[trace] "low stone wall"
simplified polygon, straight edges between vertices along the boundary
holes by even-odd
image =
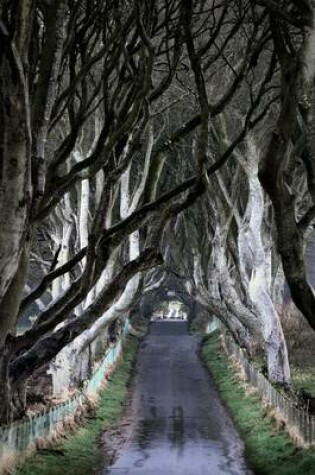
[[[75,416],[83,406],[85,401],[94,394],[99,391],[106,375],[112,371],[122,352],[124,342],[131,326],[126,319],[125,324],[120,336],[115,345],[107,350],[103,359],[100,365],[92,377],[88,382],[84,390],[78,394],[64,402],[50,408],[7,426],[0,427],[0,474],[4,473],[7,468],[22,455],[26,452],[33,450],[37,447],[41,439],[53,438],[62,428],[66,429],[69,422],[69,417]]]
[[[273,387],[271,383],[267,380],[261,372],[254,368],[247,358],[245,353],[235,342],[225,336],[223,339],[223,346],[227,354],[234,357],[240,365],[249,384],[257,390],[263,401],[274,409],[276,417],[282,421],[284,429],[288,432],[292,439],[299,445],[308,447],[315,446],[315,416],[300,408],[291,400],[287,398]]]

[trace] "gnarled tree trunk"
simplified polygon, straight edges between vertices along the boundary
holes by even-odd
[[[252,140],[248,140],[247,155],[243,162],[249,185],[249,195],[246,210],[239,233],[240,262],[244,270],[243,275],[248,275],[248,282],[249,294],[261,321],[267,362],[267,371],[270,381],[286,385],[290,384],[290,371],[287,348],[279,316],[272,301],[270,293],[270,267],[271,263],[268,258],[263,239],[264,197],[263,191],[258,179],[258,157],[259,153]]]

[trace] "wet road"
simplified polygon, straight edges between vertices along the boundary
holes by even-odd
[[[120,449],[112,466],[108,469],[104,469],[103,474],[116,475],[242,475],[251,473],[245,466],[242,443],[227,412],[220,401],[210,376],[203,366],[197,354],[201,338],[188,335],[187,324],[183,322],[153,322],[149,334],[141,344],[132,396],[130,424],[125,430],[125,442]]]

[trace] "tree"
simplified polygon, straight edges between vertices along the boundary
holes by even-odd
[[[0,372],[1,422],[23,413],[26,404],[22,396],[27,378],[38,368],[48,362],[83,333],[87,338],[108,318],[116,318],[119,306],[131,285],[138,292],[139,276],[162,262],[159,245],[168,222],[195,202],[207,188],[208,177],[225,164],[237,146],[264,115],[268,104],[259,111],[268,77],[261,81],[244,113],[244,122],[233,140],[212,163],[207,163],[207,149],[210,137],[209,126],[239,92],[266,47],[266,22],[264,10],[252,11],[250,4],[169,0],[139,2],[71,0],[45,1],[20,0],[13,5],[4,0],[0,2],[1,24],[0,75],[1,153],[2,163],[0,216],[4,226],[0,229],[1,267]],[[168,178],[166,165],[177,155],[179,144],[195,130],[194,151],[186,174],[174,185]],[[23,335],[16,335],[15,326],[29,304],[41,300],[50,304],[45,308],[40,304],[33,327]],[[43,267],[35,286],[29,281],[30,292],[23,296],[30,260],[33,255],[42,256]],[[129,198],[124,185],[130,173],[130,187],[135,193],[124,212],[119,213],[118,196]],[[36,236],[44,232],[49,241],[39,247]],[[218,72],[226,77],[217,96]],[[128,241],[137,246],[141,244],[136,253],[128,251]],[[50,267],[43,257],[45,251],[49,252]],[[191,107],[186,111],[184,106],[189,95]],[[161,117],[168,121],[168,127],[161,126]],[[242,47],[233,51],[232,42]],[[82,206],[84,200],[90,213]]]
[[[286,2],[283,8],[270,17],[270,28],[281,71],[281,104],[278,115],[277,125],[269,141],[266,153],[261,162],[259,177],[262,184],[272,201],[277,231],[277,247],[282,260],[284,273],[289,286],[293,301],[314,329],[315,325],[314,307],[315,303],[314,292],[307,279],[304,257],[304,237],[314,218],[314,122],[314,83],[315,65],[313,52],[315,35],[314,22],[315,4],[311,1],[299,2]],[[298,167],[307,179],[307,200],[310,204],[301,217],[297,215],[296,197],[291,177]],[[304,165],[304,172],[299,165],[300,156]],[[261,2],[269,6],[270,2]]]
[[[5,223],[1,237],[2,262],[1,299],[1,348],[4,349],[1,364],[4,398],[2,420],[7,418],[14,377],[9,372],[9,361],[31,350],[37,339],[47,335],[82,302],[101,276],[110,256],[131,232],[136,230],[145,216],[133,219],[107,235],[105,218],[113,200],[112,193],[139,147],[149,113],[148,99],[150,94],[158,97],[167,87],[171,69],[152,87],[151,77],[155,52],[142,22],[143,16],[148,16],[148,8],[122,2],[82,2],[18,2],[18,14],[14,15],[14,7],[5,2],[1,3],[3,48],[1,52],[1,114],[5,126],[2,130],[2,183],[6,190],[1,201],[1,218]],[[45,218],[51,223],[57,215],[72,210],[74,190],[78,183],[93,179],[103,170],[105,180],[100,191],[99,203],[94,204],[87,245],[82,247],[66,263],[67,255],[58,254],[63,264],[44,276],[43,282],[22,302],[22,311],[33,299],[41,296],[55,278],[61,279],[67,288],[37,319],[32,329],[21,338],[12,336],[17,320],[31,249],[32,237]],[[158,252],[148,249],[138,259],[125,265],[93,309],[94,319],[120,291],[120,286],[140,269],[159,261]],[[155,26],[165,32],[165,24],[173,19],[176,8],[175,3],[170,10],[165,7],[159,13],[161,21]],[[169,63],[177,62],[174,45],[179,41],[176,36],[167,40],[161,35],[161,42],[157,40],[157,52],[165,40],[169,43]],[[51,355],[74,337],[64,328],[54,351],[50,348]],[[90,140],[91,115],[99,114],[100,126],[97,135]],[[18,387],[37,365],[18,375]],[[157,19],[155,9],[146,27],[149,31]],[[87,157],[78,156],[80,139]],[[75,279],[69,280],[68,271],[75,273]],[[80,275],[78,265],[83,259],[83,270]],[[11,213],[16,206],[19,213]],[[93,323],[87,319],[85,325]]]

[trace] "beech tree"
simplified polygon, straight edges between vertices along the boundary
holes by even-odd
[[[274,247],[270,206],[266,206],[266,198],[258,179],[258,164],[261,153],[255,141],[255,133],[249,135],[242,147],[233,151],[234,160],[223,169],[216,172],[208,186],[201,205],[194,206],[192,210],[187,210],[169,231],[169,240],[173,243],[178,241],[179,250],[173,245],[168,247],[172,257],[168,267],[175,269],[185,284],[187,292],[203,306],[210,316],[215,315],[228,328],[237,342],[251,353],[253,342],[264,348],[266,359],[266,367],[269,379],[274,382],[285,385],[290,385],[290,372],[288,354],[274,295],[273,288],[277,284],[278,268],[274,261]],[[219,145],[229,143],[228,126],[222,116],[214,134]]]
[[[274,210],[277,230],[277,247],[282,260],[284,273],[290,289],[293,301],[314,329],[315,325],[314,306],[314,291],[308,282],[304,259],[305,235],[314,218],[314,100],[314,79],[315,69],[314,46],[315,33],[314,26],[315,3],[309,0],[301,2],[285,2],[282,7],[270,6],[273,12],[270,18],[270,28],[281,71],[281,103],[276,127],[269,141],[265,155],[261,161],[259,177],[264,188],[271,198]],[[302,216],[297,215],[296,197],[291,177],[298,167],[307,179],[306,209]],[[299,159],[303,159],[304,171],[299,164]],[[260,2],[267,5],[274,2]]]
[[[119,2],[20,2],[13,6],[1,1],[1,46],[1,119],[4,126],[1,130],[2,186],[1,219],[4,224],[1,233],[1,345],[2,351],[1,372],[3,402],[1,420],[6,420],[10,413],[12,393],[19,392],[26,379],[39,364],[43,364],[95,320],[133,274],[160,261],[159,252],[148,248],[138,258],[123,266],[89,313],[89,317],[81,318],[82,328],[75,333],[66,326],[52,337],[51,331],[66,318],[75,328],[78,316],[73,312],[99,280],[111,254],[129,234],[137,229],[146,215],[135,217],[106,235],[106,215],[113,199],[112,193],[122,174],[138,149],[149,115],[150,96],[157,98],[167,88],[180,52],[176,33],[170,38],[165,38],[166,23],[176,21],[177,3],[163,5],[157,16],[156,10],[149,13],[148,5]],[[63,218],[70,210],[74,187],[86,184],[100,173],[105,175],[98,202],[94,207],[87,237],[81,228],[80,238],[82,242],[76,254],[70,256],[63,236],[59,256],[61,265],[44,276],[43,281],[21,302],[34,233],[45,219],[52,223],[61,212]],[[33,327],[27,334],[20,337],[13,336],[18,316],[32,300],[37,299],[52,284],[56,298],[38,317]],[[54,341],[45,357],[38,351],[35,365],[27,364],[16,372],[10,364],[19,355],[25,358],[36,342],[46,334]],[[166,45],[169,69],[152,85],[152,70],[156,51],[158,56],[162,44]],[[100,117],[99,129],[91,141],[89,131],[94,114]],[[146,33],[152,30],[154,24],[160,35],[154,48]],[[71,280],[67,274],[71,271],[79,276]],[[83,157],[80,153],[80,141],[83,137]],[[148,21],[145,29],[142,22],[145,16]],[[81,260],[83,264],[81,275],[78,270]],[[87,219],[80,214],[81,225]]]
[[[142,277],[146,271],[162,263],[160,244],[167,223],[194,203],[209,187],[210,176],[226,163],[248,132],[258,124],[272,102],[263,102],[274,64],[267,53],[270,66],[266,74],[250,88],[251,97],[242,113],[243,120],[237,135],[209,161],[210,125],[226,108],[250,79],[255,65],[264,55],[269,39],[265,7],[252,8],[251,2],[181,1],[177,0],[117,1],[60,0],[56,2],[23,0],[11,4],[3,0],[0,4],[0,98],[1,132],[0,267],[1,271],[0,292],[0,373],[1,423],[22,414],[25,409],[25,382],[34,371],[51,360],[68,345],[83,345],[131,303],[141,289]],[[179,153],[179,146],[185,138],[193,150],[187,172],[177,183],[168,180],[168,167]],[[16,323],[31,303],[40,302],[33,326],[23,335],[16,335]],[[30,259],[35,257],[42,262],[41,280],[34,285],[28,272]],[[51,265],[47,264],[35,236],[44,231],[48,240],[45,244],[50,254]]]

